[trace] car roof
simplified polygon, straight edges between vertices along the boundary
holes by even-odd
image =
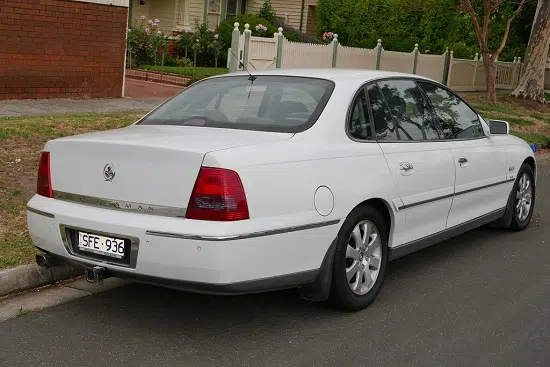
[[[362,82],[372,80],[386,78],[399,77],[414,78],[434,81],[434,80],[418,75],[413,74],[379,70],[363,69],[325,68],[280,68],[278,69],[249,70],[251,74],[259,76],[263,75],[290,76],[317,78],[327,79],[336,82],[341,82],[353,80]],[[239,76],[248,75],[247,71],[240,71],[227,74],[223,74],[215,77],[232,76]]]

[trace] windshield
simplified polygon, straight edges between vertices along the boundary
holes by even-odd
[[[256,76],[254,81],[246,76],[229,76],[210,79],[197,83],[180,93],[138,123],[142,125],[163,125],[196,126],[293,133],[304,131],[313,125],[323,110],[334,88],[333,82],[323,79],[287,76]]]

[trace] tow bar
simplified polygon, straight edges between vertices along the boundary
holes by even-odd
[[[95,266],[91,269],[87,268],[86,267],[85,272],[86,280],[87,282],[101,285],[103,284],[103,280],[105,277],[106,269],[103,267],[99,266]]]

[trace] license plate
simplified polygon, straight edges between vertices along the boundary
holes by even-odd
[[[83,232],[78,232],[78,246],[79,250],[115,258],[120,259],[124,258],[125,250],[125,241],[121,239],[99,235]]]

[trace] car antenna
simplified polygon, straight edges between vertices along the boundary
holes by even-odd
[[[239,60],[239,66],[243,68],[249,75],[249,77],[248,79],[252,82],[254,82],[257,78],[257,76],[252,75],[242,61],[240,61],[238,57],[237,57],[233,51],[234,50],[229,49],[231,53],[235,58],[235,59]]]

